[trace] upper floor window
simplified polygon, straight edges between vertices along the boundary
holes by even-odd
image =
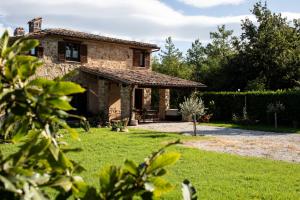
[[[79,42],[63,41],[59,41],[58,44],[58,60],[61,61],[73,61],[77,62],[86,63],[87,61],[87,45],[82,44]]]
[[[74,43],[66,43],[65,46],[65,59],[71,61],[78,61],[79,63],[80,59],[80,44]]]
[[[141,52],[139,58],[139,66],[141,67],[145,67],[145,56],[144,52]]]
[[[32,48],[29,53],[29,55],[34,56],[36,56],[36,48]]]
[[[36,47],[30,50],[28,54],[32,56],[38,57],[41,58],[43,57],[43,53],[44,51],[43,47],[39,46],[37,47]]]
[[[149,67],[150,63],[150,53],[149,53],[146,51],[142,50],[134,49],[133,54],[133,65],[137,67]]]

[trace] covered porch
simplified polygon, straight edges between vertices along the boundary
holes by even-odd
[[[139,119],[139,121],[147,119],[154,120],[165,120],[167,111],[169,111],[170,105],[170,89],[194,89],[206,87],[206,86],[200,83],[174,77],[148,70],[120,69],[111,68],[87,67],[85,66],[80,68],[82,78],[86,79],[86,86],[88,90],[87,97],[87,109],[94,114],[101,113],[106,116],[108,120],[115,120],[128,118],[131,124],[136,124]],[[151,106],[151,95],[152,89],[157,89],[159,92],[159,102],[158,109],[154,110]]]

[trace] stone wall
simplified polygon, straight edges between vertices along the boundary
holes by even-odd
[[[130,106],[131,96],[131,92],[132,88],[129,86],[121,85],[120,95],[121,97],[121,117],[122,119],[127,118],[129,119],[131,114],[130,111],[131,113]]]
[[[144,88],[143,91],[143,108],[150,109],[151,109],[151,88]]]
[[[170,90],[168,89],[159,89],[159,118],[162,120],[166,119],[165,118],[166,110],[169,109],[170,103]]]
[[[37,76],[52,79],[63,76],[68,73],[75,71],[82,65],[94,67],[105,67],[127,69],[150,69],[152,68],[137,68],[133,66],[133,50],[130,46],[115,44],[85,40],[81,43],[87,45],[87,63],[74,62],[68,61],[62,62],[58,60],[58,42],[69,38],[53,37],[41,38],[41,45],[44,49],[43,58],[44,65],[37,70]],[[99,112],[103,112],[108,115],[110,119],[130,117],[130,95],[131,87],[120,86],[117,84],[107,80],[100,79],[96,76],[82,72],[78,72],[70,80],[78,83],[87,89],[87,106],[88,112],[95,114],[99,114]],[[151,104],[151,89],[144,89],[144,107],[150,110]]]
[[[110,82],[109,85],[109,93],[105,94],[108,96],[109,102],[108,104],[109,108],[109,119],[120,119],[121,117],[121,94],[120,87],[118,83]]]
[[[93,41],[83,40],[82,43],[87,45],[87,61],[84,65],[95,67],[106,67],[128,69],[133,69],[133,51],[131,47],[123,45]],[[38,76],[49,78],[51,79],[56,77],[61,76],[77,68],[83,64],[78,62],[68,61],[62,62],[58,60],[58,41],[63,41],[63,38],[55,37],[49,37],[41,39],[41,45],[44,49],[44,53],[43,58],[44,66],[38,69]]]

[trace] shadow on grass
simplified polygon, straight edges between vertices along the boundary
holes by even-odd
[[[165,134],[160,133],[156,133],[154,134],[142,134],[134,137],[152,138],[160,138],[171,137]]]
[[[162,132],[150,130],[146,130],[140,129],[142,130],[131,129],[129,133],[129,137],[133,137],[146,138],[173,138],[177,136],[178,137],[182,134],[180,133]]]

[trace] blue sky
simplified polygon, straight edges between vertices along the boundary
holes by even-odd
[[[0,32],[7,28],[12,34],[15,27],[22,26],[27,30],[27,22],[31,19],[38,16],[43,17],[43,28],[65,28],[84,31],[98,34],[126,39],[155,43],[163,47],[166,36],[171,36],[177,47],[184,51],[190,47],[192,41],[198,38],[205,44],[210,41],[209,32],[214,31],[218,25],[226,24],[227,27],[234,30],[234,34],[239,35],[241,31],[239,22],[247,17],[254,20],[249,11],[257,1],[253,0],[83,0],[0,0]],[[269,0],[267,3],[269,8],[275,12],[280,12],[290,20],[294,18],[300,18],[300,0]]]

